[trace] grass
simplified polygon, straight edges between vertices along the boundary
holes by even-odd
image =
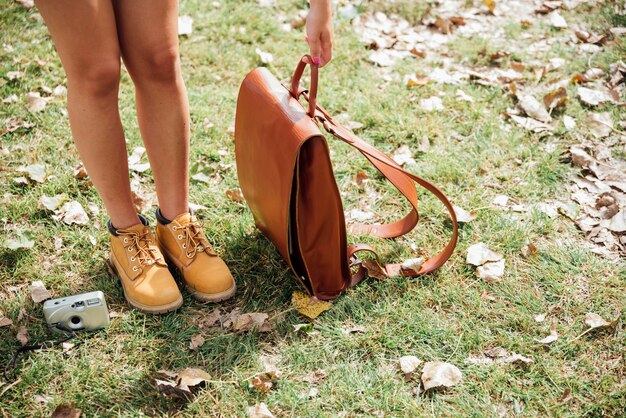
[[[198,332],[196,316],[211,309],[185,296],[185,306],[176,314],[149,316],[128,309],[119,285],[110,278],[103,263],[108,248],[107,219],[95,190],[68,169],[79,162],[64,112],[64,98],[50,103],[42,113],[29,113],[21,99],[28,92],[65,83],[64,73],[39,16],[8,0],[1,0],[1,75],[17,70],[25,74],[17,80],[0,79],[0,97],[18,94],[20,102],[0,106],[2,124],[15,117],[34,126],[2,135],[0,216],[4,240],[17,228],[31,229],[37,238],[34,249],[13,251],[0,247],[0,310],[17,325],[25,325],[32,342],[49,339],[39,307],[30,300],[27,284],[42,279],[54,296],[103,289],[111,309],[121,313],[107,330],[85,339],[69,353],[56,349],[28,354],[17,367],[22,380],[0,397],[2,416],[44,416],[64,402],[81,408],[86,416],[244,416],[248,406],[265,401],[275,416],[495,416],[504,410],[508,416],[619,416],[626,398],[623,370],[624,330],[577,336],[585,329],[584,314],[591,311],[613,320],[624,307],[625,267],[595,256],[582,243],[582,235],[566,218],[551,218],[538,211],[519,214],[491,209],[492,198],[503,193],[527,205],[567,197],[568,177],[576,171],[561,158],[569,145],[589,136],[584,128],[545,139],[504,122],[500,114],[515,103],[498,88],[465,83],[460,87],[476,101],[470,104],[453,100],[457,86],[429,84],[416,90],[382,80],[346,19],[335,18],[335,58],[321,73],[319,101],[334,114],[345,112],[365,125],[360,134],[388,153],[407,143],[414,149],[425,135],[432,147],[416,156],[417,164],[409,168],[440,186],[460,207],[480,209],[478,219],[462,226],[456,254],[438,273],[417,279],[368,280],[346,293],[314,323],[314,334],[294,333],[292,325],[306,321],[290,307],[291,294],[299,286],[271,244],[255,228],[249,209],[226,198],[224,191],[238,186],[234,167],[221,172],[223,181],[208,185],[192,181],[191,200],[211,208],[198,213],[211,224],[210,239],[225,256],[238,282],[238,295],[223,306],[273,314],[273,332],[237,334],[216,329],[202,333],[207,342],[195,352],[188,349],[190,338]],[[246,73],[259,65],[255,47],[274,54],[275,61],[268,67],[282,81],[287,81],[299,56],[307,51],[300,31],[281,32],[275,14],[251,1],[222,0],[218,9],[196,0],[181,3],[181,13],[194,16],[194,34],[181,40],[182,67],[189,92],[192,124],[191,160],[235,165],[234,146],[227,129],[233,122],[238,86]],[[444,245],[450,230],[437,200],[423,193],[418,231],[388,242],[359,236],[350,240],[374,243],[387,262],[416,256],[412,247],[431,254]],[[407,381],[396,368],[399,357],[411,354],[425,361],[449,361],[463,370],[463,382],[449,391],[414,394],[419,380]],[[198,365],[212,374],[214,381],[189,403],[162,398],[151,381],[158,369],[176,370]],[[356,172],[364,171],[376,180],[376,171],[346,145],[330,138],[335,168],[347,210],[368,196],[351,181]],[[36,206],[40,196],[64,193],[83,204],[96,202],[101,212],[89,226],[70,226],[55,221]],[[455,60],[484,65],[481,50],[494,52],[517,40],[517,59],[527,59],[519,33],[527,30],[538,36],[544,28],[523,29],[513,21],[506,40],[456,39],[450,48]],[[479,280],[463,259],[467,248],[480,240],[506,256],[506,275],[496,284]],[[510,366],[471,366],[463,360],[496,345],[535,359],[527,369]],[[135,118],[132,83],[125,72],[121,82],[120,107],[130,150],[142,144]],[[267,395],[250,388],[246,380],[262,369],[260,355],[277,355],[283,376]],[[371,204],[379,219],[394,219],[407,209],[389,184],[371,182],[378,196]],[[562,13],[570,21],[580,20],[599,31],[624,22],[607,7]],[[565,77],[588,67],[586,57],[578,56],[574,45],[557,44],[541,61],[558,56],[569,62],[550,77]],[[47,165],[47,182],[26,187],[13,184],[17,166],[37,162]],[[409,1],[372,3],[372,9],[402,14],[416,24],[427,5]],[[0,358],[5,359],[17,347],[16,326],[0,328]],[[605,69],[625,53],[619,42],[594,56],[593,63]],[[416,103],[441,91],[446,112],[425,114]],[[397,65],[398,74],[428,71],[425,62],[408,58]],[[533,340],[546,336],[552,323],[561,338],[546,349]],[[278,9],[289,16],[306,4],[302,1],[280,2]],[[565,112],[582,122],[586,110],[571,99]],[[532,241],[539,249],[537,257],[523,258],[519,249]],[[364,325],[365,333],[343,334],[342,326]],[[32,401],[36,393],[53,397],[47,405]],[[311,383],[307,380],[320,367],[327,377]],[[57,256],[53,237],[62,237],[63,249]],[[535,323],[533,315],[547,313],[546,323]],[[150,173],[141,177],[146,188],[153,187]],[[306,395],[313,386],[320,392],[310,400]],[[608,107],[617,121],[619,108]],[[25,309],[24,319],[17,320],[21,308]],[[16,292],[7,287],[27,285]],[[204,128],[207,117],[215,126]],[[146,212],[153,226],[155,214]],[[572,399],[562,400],[568,390]]]

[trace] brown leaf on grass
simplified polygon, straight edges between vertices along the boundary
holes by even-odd
[[[529,244],[522,246],[521,251],[522,255],[527,258],[536,256],[538,252],[538,251],[534,243],[529,243]]]
[[[576,37],[581,41],[585,43],[596,44],[601,44],[606,39],[605,35],[594,34],[593,32],[590,32],[582,30],[576,30],[575,33]]]
[[[468,247],[467,254],[466,263],[476,266],[480,266],[488,262],[494,262],[499,261],[503,259],[503,255],[498,253],[491,250],[483,243],[478,243]]]
[[[192,351],[197,349],[197,348],[202,346],[204,344],[205,340],[200,334],[197,334],[191,337],[191,338],[189,347]]]
[[[237,188],[235,189],[227,190],[225,193],[228,198],[236,202],[241,203],[245,202],[245,199],[242,193],[241,189]]]
[[[29,111],[34,113],[43,111],[46,106],[47,102],[46,98],[42,98],[39,92],[30,92],[26,94],[27,103],[27,107]]]
[[[39,183],[43,183],[46,177],[45,166],[41,164],[33,164],[26,166],[20,166],[17,170],[28,175],[28,178]]]
[[[500,259],[502,260],[491,262],[487,262],[482,265],[477,267],[476,271],[476,275],[480,278],[488,282],[492,282],[497,281],[504,275],[505,263],[505,259]]]
[[[34,7],[34,0],[14,0],[23,7],[27,9],[30,9]]]
[[[9,326],[13,324],[13,321],[10,319],[6,317],[1,313],[0,314],[0,327],[2,327]]]
[[[413,157],[413,153],[408,145],[402,145],[392,153],[391,157],[396,163],[402,166],[406,164],[412,165],[417,163]]]
[[[323,312],[327,310],[332,306],[332,302],[328,301],[321,301],[315,297],[313,297],[301,291],[294,291],[292,295],[292,303],[299,312],[309,318],[313,319],[319,316]]]
[[[365,259],[361,261],[361,265],[366,268],[369,276],[379,280],[385,280],[387,277],[385,270],[381,267],[379,263],[372,259]]]
[[[16,337],[19,342],[20,342],[22,346],[24,346],[28,343],[29,337],[28,339],[27,331],[25,326],[20,326]]]
[[[63,204],[61,208],[56,211],[52,218],[56,220],[60,220],[67,224],[75,224],[84,225],[89,223],[89,218],[87,214],[80,203],[76,201],[71,201]]]
[[[618,315],[616,319],[610,322],[603,319],[600,315],[591,312],[587,312],[585,322],[590,328],[590,330],[598,330],[614,328],[619,321],[621,315]]]
[[[154,378],[155,382],[158,392],[164,396],[169,397],[189,400],[193,395],[189,388],[185,385],[178,385],[173,382]]]
[[[401,370],[404,374],[408,374],[412,373],[416,370],[419,365],[424,362],[418,358],[414,356],[404,356],[399,359],[399,365]]]
[[[239,316],[234,323],[233,330],[236,332],[242,332],[256,330],[260,332],[267,332],[271,331],[271,324],[267,321],[270,316],[266,313],[244,313]]]
[[[546,123],[550,122],[552,119],[543,104],[536,99],[532,96],[528,95],[518,95],[519,104],[522,109],[528,116],[532,118],[540,121]]]
[[[361,171],[358,171],[355,177],[355,182],[357,185],[357,186],[361,187],[366,183],[369,178],[369,176],[365,173]]]
[[[157,378],[154,379],[158,390],[161,394],[167,397],[171,397],[189,400],[193,395],[192,389],[203,383],[210,381],[211,377],[209,374],[202,370],[197,368],[187,368],[179,373],[175,373],[164,370],[160,370],[157,372],[160,377],[175,379],[175,381],[157,379]]]
[[[568,25],[566,21],[557,11],[553,11],[549,16],[549,21],[551,26],[558,29],[565,29],[569,26]]]
[[[211,376],[206,372],[200,369],[196,368],[186,368],[181,372],[180,372],[176,380],[178,384],[183,384],[189,387],[192,387],[211,380]]]
[[[525,71],[526,65],[520,62],[512,61],[510,64],[511,68],[516,71],[521,73]]]
[[[554,342],[558,339],[558,334],[556,330],[556,326],[552,325],[550,335],[542,339],[535,339],[536,342],[546,345],[548,345]]]
[[[611,112],[605,112],[601,113],[589,113],[587,123],[590,131],[594,137],[598,138],[602,138],[610,135],[613,130],[613,125],[612,116]]]
[[[541,122],[535,119],[526,117],[522,117],[512,114],[507,115],[518,125],[532,132],[539,133],[548,133],[554,131],[554,128],[550,125],[546,123]]]
[[[30,292],[32,300],[36,303],[39,303],[51,298],[51,295],[44,285],[42,281],[35,281],[31,283]]]
[[[408,274],[415,274],[419,272],[421,268],[425,261],[425,257],[419,257],[415,258],[408,259],[403,261],[400,267],[402,272]]]
[[[280,377],[280,373],[277,373],[273,371],[259,373],[250,380],[250,386],[256,389],[262,393],[268,393],[275,384],[276,380]]]
[[[483,4],[487,7],[492,14],[494,13],[496,6],[496,1],[494,0],[482,0]]]
[[[82,410],[78,408],[75,408],[67,404],[61,404],[56,407],[51,416],[51,418],[78,418],[82,415]]]
[[[426,85],[429,81],[430,80],[428,76],[417,73],[414,74],[406,75],[404,81],[405,86],[410,87],[418,86],[422,86]]]
[[[187,15],[183,15],[178,17],[178,35],[189,35],[192,33],[193,29],[192,30],[193,22],[193,18]]]
[[[467,211],[460,207],[453,204],[453,208],[456,215],[457,219],[458,222],[467,223],[473,221],[477,216],[477,212],[473,210],[471,211]]]
[[[551,110],[561,106],[565,105],[567,98],[567,90],[563,87],[561,87],[556,90],[544,95],[543,100],[545,107]]]
[[[597,90],[591,89],[584,87],[579,87],[577,91],[576,96],[585,104],[589,106],[596,106],[607,102],[612,103],[616,103],[620,96],[614,91],[605,89],[601,90]]]
[[[425,363],[421,377],[425,392],[426,391],[433,388],[445,387],[449,388],[459,383],[462,379],[462,373],[457,367],[449,363],[436,361],[434,362],[429,362]]]
[[[469,356],[463,363],[474,365],[490,365],[497,364],[495,365],[510,364],[525,367],[534,362],[532,359],[516,353],[510,353],[505,349],[501,347],[494,347],[485,351],[484,354],[477,356]]]
[[[275,418],[275,416],[271,413],[266,404],[262,402],[262,403],[257,404],[248,408],[248,418]]]

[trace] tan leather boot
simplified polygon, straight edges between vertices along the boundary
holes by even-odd
[[[184,301],[175,281],[168,268],[149,228],[147,219],[139,214],[141,222],[124,229],[115,229],[109,219],[110,241],[111,249],[108,263],[113,273],[120,278],[126,299],[131,306],[146,313],[164,313],[172,311],[180,307]]]
[[[225,263],[212,249],[202,229],[203,225],[191,211],[180,214],[168,223],[164,224],[167,220],[163,217],[157,208],[157,219],[156,234],[157,242],[168,264],[177,268],[185,282],[188,290],[196,299],[205,302],[217,302],[225,300],[233,296],[236,291],[235,282],[229,269]]]

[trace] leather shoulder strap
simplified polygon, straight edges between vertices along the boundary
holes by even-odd
[[[418,176],[405,170],[391,158],[360,138],[337,122],[318,104],[316,104],[315,119],[320,121],[325,129],[334,136],[356,148],[402,193],[412,206],[412,211],[403,219],[392,224],[365,226],[357,225],[357,231],[364,232],[371,231],[374,235],[382,237],[393,237],[405,234],[413,229],[417,222],[417,193],[413,182],[417,183],[435,195],[445,206],[452,221],[453,229],[451,237],[447,245],[440,253],[424,262],[419,271],[415,272],[411,270],[407,271],[402,270],[400,264],[388,264],[385,269],[389,275],[400,272],[406,275],[417,275],[432,272],[444,264],[451,256],[456,246],[458,238],[458,225],[455,212],[447,197],[434,185]],[[353,247],[349,248],[350,256],[357,251],[373,251],[372,247],[364,246]],[[360,279],[354,277],[353,284]]]

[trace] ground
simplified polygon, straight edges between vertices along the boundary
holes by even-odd
[[[96,192],[79,170],[80,160],[71,138],[65,107],[65,76],[39,13],[10,0],[1,0],[0,105],[1,158],[0,324],[0,356],[3,362],[27,339],[31,344],[52,339],[28,287],[41,280],[54,297],[99,289],[104,291],[113,314],[110,328],[95,335],[77,337],[75,345],[30,353],[18,362],[16,383],[0,380],[0,410],[3,416],[47,416],[62,403],[82,410],[85,416],[247,416],[248,408],[263,403],[276,416],[621,416],[626,402],[623,325],[619,322],[587,333],[586,314],[594,313],[609,321],[619,320],[625,305],[626,277],[618,233],[604,227],[589,232],[569,209],[597,214],[572,197],[580,174],[596,180],[593,160],[614,169],[618,180],[609,184],[623,212],[619,181],[624,164],[623,82],[612,89],[619,96],[596,106],[584,103],[576,94],[582,84],[568,81],[575,75],[597,67],[605,73],[590,89],[609,82],[625,53],[623,32],[610,30],[626,26],[623,3],[616,1],[485,1],[416,2],[412,0],[344,2],[335,5],[335,57],[320,73],[319,103],[353,127],[356,133],[391,155],[407,145],[405,168],[436,183],[458,207],[475,211],[476,219],[461,224],[458,250],[436,274],[415,278],[368,279],[339,298],[317,319],[309,320],[293,309],[290,298],[299,285],[270,242],[260,234],[245,203],[239,201],[232,131],[238,88],[245,74],[262,64],[286,83],[299,57],[308,51],[301,27],[286,31],[284,25],[306,7],[306,1],[182,1],[180,14],[193,18],[192,32],[181,36],[181,59],[191,107],[191,202],[205,207],[196,213],[209,224],[209,239],[230,265],[240,287],[236,297],[218,308],[197,303],[186,294],[183,309],[164,316],[146,316],[127,307],[119,284],[110,277],[104,264],[108,249],[107,218]],[[408,209],[395,192],[354,150],[329,137],[335,171],[348,215],[373,222],[394,219]],[[374,244],[386,263],[434,253],[444,245],[451,229],[440,204],[425,192],[421,194],[420,221],[414,233],[390,241],[351,236],[350,241]],[[451,388],[424,390],[419,369],[404,376],[398,360],[410,354],[425,362],[443,361],[457,366],[463,378]],[[187,367],[201,368],[212,378],[187,401],[160,395],[154,378],[166,379],[158,370],[178,372]],[[505,258],[504,275],[482,279],[466,261],[467,249],[480,241]],[[132,176],[139,207],[155,225],[152,176],[139,149]],[[135,118],[132,84],[126,71],[122,75],[120,105],[130,154],[142,145]],[[541,97],[559,86],[566,88],[567,102],[551,111],[550,122],[538,122],[523,96]],[[234,332],[226,323],[231,312],[267,313],[271,331]],[[40,199],[59,195],[61,202],[78,202],[87,212],[65,216]],[[588,119],[601,112],[613,128],[598,136]],[[269,370],[272,386],[266,393],[251,385],[254,376]],[[417,46],[412,53],[398,44],[384,44],[402,31]],[[575,30],[606,37],[581,41]],[[514,352],[531,361],[500,362]],[[550,343],[540,343],[553,329],[558,338]],[[368,176],[364,185],[356,181],[358,171]],[[599,156],[598,147],[609,150],[610,159]],[[272,54],[272,62],[258,54],[255,49]],[[568,116],[577,122],[575,128],[564,125]],[[294,325],[313,324],[297,331]]]

